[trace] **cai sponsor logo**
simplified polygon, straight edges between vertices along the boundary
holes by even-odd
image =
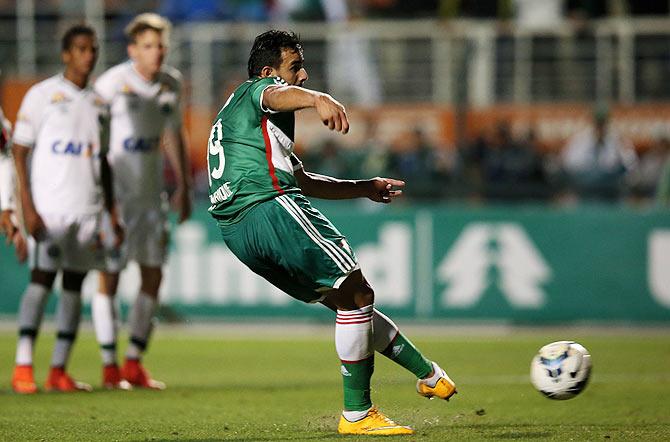
[[[94,146],[91,142],[88,143],[73,141],[56,140],[52,145],[51,149],[54,154],[61,155],[65,155],[80,156],[89,157],[93,156]]]
[[[157,148],[159,144],[159,137],[149,138],[142,138],[128,137],[123,142],[123,149],[128,152],[148,152],[153,150]]]

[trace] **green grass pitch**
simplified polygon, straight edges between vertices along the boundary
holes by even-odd
[[[430,357],[441,363],[459,385],[459,393],[449,402],[423,399],[414,392],[414,377],[378,354],[373,382],[373,399],[387,415],[402,424],[412,425],[418,434],[406,438],[413,441],[474,440],[670,440],[670,337],[667,333],[571,333],[569,337],[556,331],[533,330],[501,335],[415,335],[412,340]],[[15,341],[14,333],[0,332],[0,441],[182,440],[191,441],[236,440],[368,440],[372,438],[338,437],[336,427],[341,405],[341,379],[331,334],[242,337],[214,329],[210,334],[181,333],[177,330],[158,331],[146,361],[156,378],[168,383],[167,391],[95,391],[89,394],[41,394],[25,397],[12,394],[9,389]],[[535,391],[528,381],[529,361],[540,345],[563,338],[576,339],[591,351],[595,368],[589,385],[579,397],[568,401],[550,401]],[[78,378],[99,387],[100,367],[96,345],[91,333],[83,333],[72,355],[71,371]],[[36,371],[39,383],[44,380],[53,338],[45,331],[38,344]]]

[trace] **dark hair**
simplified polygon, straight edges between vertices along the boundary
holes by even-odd
[[[72,46],[74,38],[80,35],[85,35],[96,39],[96,33],[93,27],[88,24],[82,23],[70,26],[63,35],[62,40],[62,51],[68,51]]]
[[[302,56],[303,51],[302,44],[298,35],[291,31],[271,30],[257,36],[254,41],[250,54],[248,62],[248,74],[250,78],[256,76],[260,75],[262,68],[268,66],[279,68],[281,61],[281,57],[282,49],[288,49],[297,52]]]

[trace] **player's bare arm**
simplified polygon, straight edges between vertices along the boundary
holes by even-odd
[[[181,223],[189,219],[192,211],[191,190],[190,169],[185,140],[182,129],[167,132],[163,146],[170,165],[176,176],[178,184],[171,201],[172,205],[179,211],[178,223]]]
[[[325,199],[342,199],[367,198],[376,202],[389,203],[394,199],[402,195],[402,188],[406,182],[397,179],[377,177],[371,179],[361,180],[344,180],[331,177],[310,172],[306,172],[302,167],[295,172],[295,176],[301,189],[305,195]]]
[[[10,244],[12,239],[14,235],[18,230],[12,221],[11,218],[13,211],[8,209],[3,209],[0,213],[0,233],[6,235],[6,243]]]
[[[279,112],[288,112],[308,108],[313,108],[315,109],[324,125],[327,125],[329,129],[346,134],[349,129],[349,124],[345,109],[343,105],[329,95],[321,92],[311,90],[296,86],[270,86],[265,91],[263,95],[263,106],[267,109]]]
[[[101,172],[101,184],[102,186],[105,210],[110,214],[110,221],[114,235],[114,247],[119,247],[123,241],[125,236],[125,233],[118,213],[116,201],[114,197],[113,176],[112,169],[107,160],[106,156],[102,155],[100,164]]]
[[[25,146],[16,143],[12,148],[13,157],[15,162],[17,183],[19,191],[20,200],[23,211],[25,226],[29,234],[38,240],[43,235],[46,230],[45,224],[35,207],[30,188],[28,169],[28,156],[31,149]]]
[[[12,204],[12,195],[14,187],[14,177],[12,159],[3,151],[5,144],[4,130],[0,136],[0,224],[0,234],[7,235],[7,244],[11,243],[12,238],[17,231],[17,228],[12,220],[13,209]],[[0,118],[2,118],[1,109],[0,111]]]

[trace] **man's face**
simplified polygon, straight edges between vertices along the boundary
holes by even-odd
[[[302,86],[304,82],[308,80],[308,75],[304,67],[303,68],[304,59],[299,52],[289,49],[282,49],[282,60],[279,68],[273,70],[277,73],[275,75],[280,77],[290,85],[298,86]]]
[[[72,40],[70,48],[62,52],[62,58],[67,68],[74,71],[79,75],[86,76],[90,75],[95,66],[97,60],[98,50],[98,45],[95,37],[88,35],[81,34],[75,36]]]
[[[161,33],[148,29],[136,36],[135,41],[128,46],[128,52],[131,59],[135,62],[137,67],[140,72],[153,76],[160,70],[167,52],[167,46]]]

